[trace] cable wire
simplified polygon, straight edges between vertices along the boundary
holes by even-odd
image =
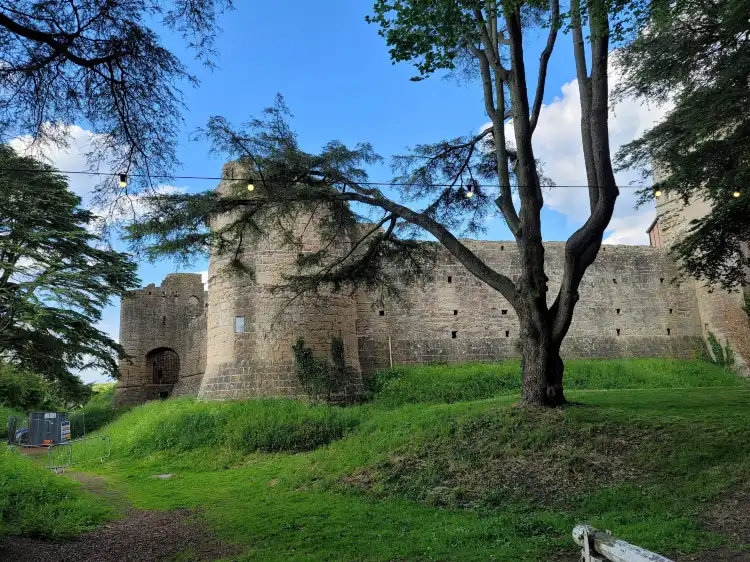
[[[143,178],[177,180],[208,180],[253,182],[261,178],[255,177],[242,178],[214,176],[186,176],[155,174],[124,174],[129,178]],[[119,172],[70,171],[54,170],[55,173],[66,175],[74,175],[119,176],[124,175]],[[374,186],[389,186],[394,187],[415,185],[414,183],[398,182],[366,181],[352,182],[359,185]],[[0,172],[39,172],[42,170],[17,168],[0,168]],[[540,187],[561,188],[589,188],[589,185],[552,185]],[[648,185],[626,185],[617,187],[621,189],[626,188],[631,189],[648,188],[653,187]],[[472,187],[487,188],[495,188],[502,187],[498,184],[473,184]],[[300,183],[294,180],[274,180],[268,183]],[[453,187],[457,184],[443,183],[445,184],[430,184],[435,187]],[[536,187],[523,185],[512,185],[508,187]]]

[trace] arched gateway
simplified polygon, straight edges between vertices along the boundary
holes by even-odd
[[[149,352],[146,356],[146,368],[151,383],[154,398],[167,398],[171,393],[175,385],[179,379],[180,363],[179,356],[172,348],[160,347]]]

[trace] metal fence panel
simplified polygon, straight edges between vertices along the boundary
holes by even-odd
[[[98,460],[102,462],[111,455],[111,441],[109,436],[105,435],[88,437],[76,439],[66,443],[61,443],[53,445],[48,448],[48,463],[47,467],[57,472],[75,464],[80,464],[94,460]]]

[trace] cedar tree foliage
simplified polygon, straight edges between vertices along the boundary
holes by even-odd
[[[88,368],[97,368],[116,378],[118,357],[122,355],[122,347],[95,326],[110,298],[138,286],[136,266],[127,255],[103,248],[99,239],[90,231],[95,215],[80,207],[80,198],[68,190],[67,179],[45,164],[31,158],[19,156],[9,147],[0,145],[0,362],[6,362],[26,371],[37,373],[56,384],[75,386],[76,372]],[[25,169],[23,173],[9,172],[8,169]]]
[[[118,172],[133,174],[129,188],[151,187],[149,176],[168,174],[176,164],[175,151],[183,104],[179,87],[181,82],[198,83],[180,60],[163,45],[158,34],[151,26],[155,24],[180,35],[199,59],[210,66],[213,59],[217,12],[232,5],[230,0],[0,0],[0,116],[0,142],[19,135],[29,135],[39,143],[65,144],[69,139],[69,125],[84,124],[96,134],[88,155],[91,166],[104,161]],[[100,186],[109,199],[118,192],[117,178],[111,178]]]
[[[428,276],[438,243],[473,275],[506,298],[518,313],[523,364],[523,404],[533,406],[550,406],[564,403],[561,345],[571,323],[580,283],[588,266],[595,260],[618,195],[609,152],[607,66],[611,32],[610,11],[616,8],[606,0],[592,0],[583,5],[574,0],[568,15],[582,107],[581,127],[591,212],[587,221],[567,240],[561,289],[548,301],[541,223],[544,183],[531,143],[542,107],[548,62],[564,21],[558,0],[535,2],[480,0],[378,0],[368,21],[378,25],[395,61],[412,61],[423,78],[437,71],[476,72],[480,78],[485,110],[493,124],[478,134],[418,146],[393,161],[397,176],[388,188],[369,183],[364,167],[381,159],[366,142],[350,148],[335,140],[316,153],[304,152],[289,125],[288,114],[281,99],[261,117],[237,128],[218,116],[211,119],[202,133],[213,142],[214,149],[243,163],[253,177],[255,189],[248,193],[244,178],[232,193],[173,194],[153,196],[151,212],[131,228],[130,238],[152,258],[174,253],[189,259],[193,252],[227,252],[241,262],[242,245],[274,228],[282,228],[285,216],[325,208],[326,213],[313,213],[325,240],[321,251],[299,254],[297,274],[286,277],[286,287],[294,292],[314,291],[321,284],[337,290],[372,289],[397,297],[399,286]],[[520,255],[521,275],[515,280],[487,264],[458,238],[481,230],[485,217],[499,211],[515,237]],[[525,34],[541,26],[547,38],[533,95],[529,98],[525,76]],[[213,233],[206,228],[206,219],[231,211],[232,220]],[[342,235],[351,239],[351,250],[342,254],[328,251]],[[587,63],[584,27],[589,31],[591,62]],[[287,243],[299,244],[290,229]],[[427,234],[434,242],[419,241]],[[507,125],[514,132],[506,139]]]
[[[747,0],[689,0],[663,1],[653,3],[643,15],[642,30],[634,41],[620,49],[617,59],[626,76],[616,94],[659,100],[673,99],[674,107],[662,122],[619,150],[617,155],[618,167],[640,169],[645,177],[649,176],[652,160],[662,171],[652,184],[667,196],[683,200],[686,205],[693,199],[703,199],[711,204],[712,212],[692,222],[686,235],[673,249],[685,272],[697,278],[720,284],[725,288],[746,284],[747,255],[742,251],[750,241],[750,24]],[[642,200],[650,200],[653,196],[651,190],[641,193]]]

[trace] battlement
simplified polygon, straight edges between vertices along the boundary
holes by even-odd
[[[140,289],[134,290],[129,292],[129,297],[136,298],[146,297],[150,296],[155,297],[177,297],[183,295],[200,297],[205,292],[200,273],[170,273],[165,278],[160,286],[158,286],[152,283]]]

